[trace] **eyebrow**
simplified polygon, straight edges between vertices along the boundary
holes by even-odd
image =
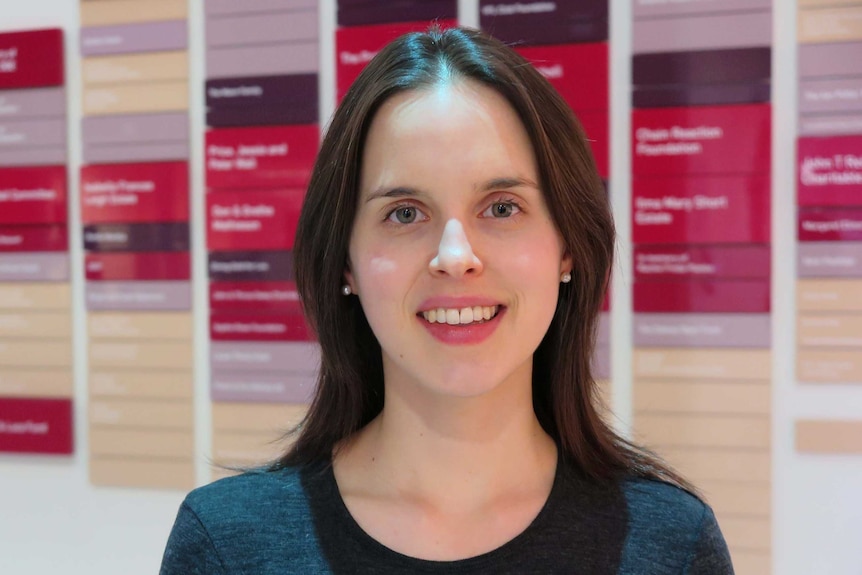
[[[538,185],[529,179],[513,177],[502,177],[490,180],[481,185],[476,187],[476,191],[483,192],[494,190],[504,190],[519,187],[527,187],[538,189]],[[369,194],[365,201],[367,203],[379,198],[415,197],[424,193],[416,188],[402,186],[398,186],[391,188],[381,187]]]

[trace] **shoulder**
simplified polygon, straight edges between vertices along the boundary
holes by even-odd
[[[711,508],[698,497],[678,487],[662,481],[637,478],[624,480],[622,487],[627,504],[629,525],[625,555],[642,560],[649,557],[655,564],[656,573],[714,573],[718,574],[733,573],[727,547]],[[712,570],[701,571],[705,566]],[[641,571],[634,569],[632,573]]]

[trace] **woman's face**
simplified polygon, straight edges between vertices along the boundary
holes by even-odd
[[[512,107],[494,90],[469,81],[457,81],[451,84],[399,94],[384,103],[373,120],[365,144],[356,218],[350,242],[347,281],[359,299],[369,323],[382,348],[386,385],[415,385],[435,393],[468,397],[486,393],[510,382],[530,382],[532,355],[548,329],[557,303],[560,275],[571,266],[542,194],[534,154],[527,133]]]

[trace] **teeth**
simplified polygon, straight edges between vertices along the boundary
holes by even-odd
[[[437,323],[453,325],[462,325],[489,320],[497,314],[500,306],[475,306],[458,309],[450,308],[438,308],[423,312],[424,319],[430,323]]]

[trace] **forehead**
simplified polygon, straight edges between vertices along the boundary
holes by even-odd
[[[391,181],[401,178],[429,179],[441,183],[455,179],[517,177],[535,180],[536,172],[534,154],[527,132],[516,112],[504,97],[489,87],[470,81],[457,81],[401,93],[384,102],[373,120],[363,149],[362,190],[367,193],[370,187],[386,185],[402,185],[407,182]]]

